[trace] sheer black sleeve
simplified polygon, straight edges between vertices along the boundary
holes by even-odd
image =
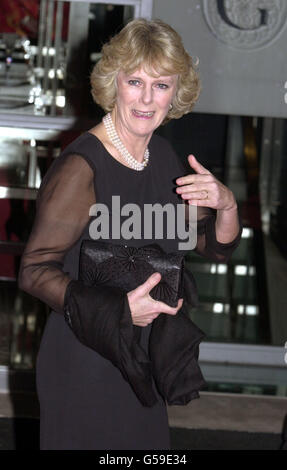
[[[59,313],[63,313],[64,299],[66,288],[71,279],[62,271],[65,254],[79,238],[89,219],[89,207],[95,203],[94,182],[93,170],[88,161],[83,156],[75,154],[61,154],[53,163],[44,177],[37,195],[36,206],[36,215],[30,236],[21,259],[18,282],[20,288],[33,296],[37,297]]]
[[[223,243],[218,241],[216,237],[215,223],[216,221],[216,211],[210,208],[202,207],[197,207],[197,243],[195,249],[196,253],[211,260],[219,262],[227,262],[230,258],[233,252],[239,244],[241,239],[242,229],[243,229],[240,215],[237,209],[237,214],[239,226],[239,231],[235,238],[230,243]]]

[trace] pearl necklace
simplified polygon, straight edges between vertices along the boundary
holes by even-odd
[[[108,136],[110,140],[114,146],[119,152],[128,164],[134,169],[138,171],[142,171],[148,163],[149,159],[149,151],[147,147],[144,154],[144,160],[142,163],[137,161],[129,152],[124,145],[120,139],[117,133],[111,117],[111,113],[109,113],[103,117],[103,123],[105,127]]]

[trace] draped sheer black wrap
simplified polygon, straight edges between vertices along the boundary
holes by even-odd
[[[199,345],[205,335],[188,317],[183,306],[175,316],[161,314],[153,321],[149,343],[149,356],[140,345],[141,327],[133,325],[128,300],[125,291],[119,288],[102,286],[86,286],[80,281],[71,281],[68,285],[65,297],[64,314],[67,322],[79,340],[85,345],[93,349],[110,361],[120,370],[123,376],[129,383],[144,406],[153,406],[157,400],[152,387],[152,375],[160,393],[169,405],[186,405],[190,400],[199,397],[198,391],[204,387],[205,382],[198,364]],[[184,284],[187,289],[190,285],[192,275],[185,269]],[[188,297],[188,292],[185,288],[184,297]]]

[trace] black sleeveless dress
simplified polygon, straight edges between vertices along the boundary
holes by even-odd
[[[153,383],[158,402],[152,407],[143,406],[128,383],[114,365],[96,352],[80,343],[65,321],[61,309],[66,286],[69,279],[78,279],[79,251],[83,239],[89,239],[90,218],[87,213],[93,201],[104,204],[109,208],[110,222],[115,208],[113,196],[119,196],[121,206],[132,203],[143,209],[145,204],[177,204],[182,201],[175,191],[175,179],[186,173],[180,161],[165,139],[154,135],[150,142],[150,161],[143,171],[137,171],[123,165],[111,156],[96,136],[87,131],[67,147],[52,165],[44,178],[38,194],[36,220],[22,259],[21,276],[29,286],[24,289],[47,303],[51,308],[38,353],[36,369],[37,389],[40,405],[40,449],[77,449],[84,450],[135,449],[154,450],[171,448],[166,404]],[[201,211],[198,235],[198,252],[221,260],[237,246],[240,236],[229,244],[218,243],[212,233],[212,226],[201,222],[210,219],[209,211]],[[179,238],[147,239],[123,239],[121,233],[119,239],[109,239],[113,243],[140,246],[155,242],[168,252],[178,250]],[[147,352],[151,325],[142,328],[141,345]]]

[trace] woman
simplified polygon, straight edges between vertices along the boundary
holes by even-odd
[[[120,206],[133,203],[143,210],[146,204],[176,204],[183,201],[198,208],[197,252],[216,260],[226,260],[239,242],[241,229],[234,195],[191,155],[187,158],[193,170],[187,176],[177,156],[167,142],[153,133],[161,124],[190,112],[199,94],[199,79],[191,59],[185,50],[178,34],[163,22],[138,19],[132,21],[103,48],[102,57],[93,70],[91,77],[93,99],[108,112],[101,123],[83,134],[68,146],[47,172],[38,193],[36,219],[22,259],[19,277],[20,288],[47,303],[52,309],[43,336],[37,361],[37,389],[41,407],[41,449],[170,449],[166,403],[178,403],[169,384],[166,392],[159,391],[150,372],[149,353],[157,384],[164,382],[164,359],[169,363],[177,353],[171,349],[176,342],[172,327],[185,320],[182,313],[183,298],[175,308],[154,299],[148,294],[160,281],[160,275],[155,273],[135,289],[126,294],[119,289],[87,287],[78,279],[79,252],[82,240],[90,238],[90,208],[96,203],[106,204],[112,219],[122,212],[113,208],[113,197],[120,196]],[[178,250],[179,237],[124,238],[123,234],[110,231],[109,242],[136,248],[156,241],[166,252]],[[194,356],[192,372],[197,387],[180,397],[180,405],[195,397],[203,382]],[[195,286],[191,283],[188,290],[191,303],[196,296]],[[169,336],[168,346],[171,357],[166,357],[166,347],[163,341]],[[179,360],[173,367],[173,375],[183,365]],[[133,326],[141,333],[135,342]],[[197,341],[201,339],[201,331],[196,329]],[[176,337],[184,339],[184,330]],[[192,341],[187,334],[186,345]]]

